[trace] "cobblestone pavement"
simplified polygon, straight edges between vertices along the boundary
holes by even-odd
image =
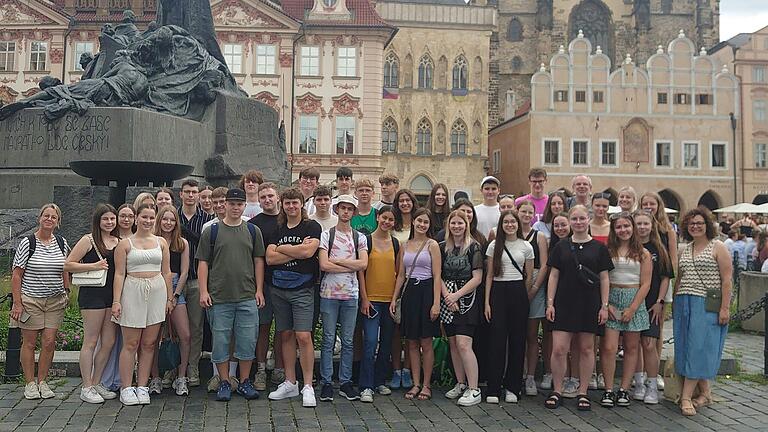
[[[543,408],[544,396],[526,397],[518,404],[489,405],[485,403],[469,408],[459,408],[436,391],[432,401],[406,401],[399,390],[390,396],[376,396],[374,403],[349,402],[336,396],[333,403],[320,403],[316,409],[302,408],[300,398],[288,401],[270,402],[265,399],[247,401],[235,395],[230,403],[215,402],[213,394],[205,394],[203,387],[193,388],[189,397],[177,397],[167,390],[160,396],[154,396],[151,405],[124,407],[116,399],[97,406],[84,403],[79,400],[79,379],[70,378],[57,381],[54,400],[28,401],[23,399],[21,386],[9,384],[0,386],[0,431],[159,431],[390,431],[618,431],[759,431],[768,429],[768,400],[765,396],[768,386],[722,379],[716,386],[717,403],[691,418],[681,416],[676,406],[666,401],[654,407],[635,402],[630,408],[604,409],[593,403],[593,412],[577,412],[574,400],[566,400],[564,406],[554,412]],[[593,392],[592,400],[600,396]]]

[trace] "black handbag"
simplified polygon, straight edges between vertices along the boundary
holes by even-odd
[[[179,342],[175,336],[172,326],[170,316],[166,318],[166,323],[168,332],[166,338],[163,338],[158,349],[158,367],[161,373],[165,371],[177,369],[181,362]]]
[[[589,287],[593,289],[600,289],[600,278],[598,274],[597,274],[589,268],[581,264],[578,257],[575,246],[569,238],[569,243],[571,252],[577,267],[577,275],[579,280],[584,284]]]

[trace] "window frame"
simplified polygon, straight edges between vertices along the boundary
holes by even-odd
[[[768,168],[768,142],[755,142],[753,146],[753,150],[754,168]],[[762,146],[762,149],[759,149],[758,146]],[[763,162],[760,165],[759,162]]]
[[[681,149],[681,165],[682,169],[701,169],[701,142],[694,140],[687,140],[682,142]],[[688,166],[687,164],[686,151],[687,145],[696,145],[696,166]]]
[[[574,102],[578,103],[586,103],[586,91],[584,90],[575,90]]]
[[[298,124],[298,144],[297,153],[302,154],[317,154],[319,145],[319,127],[320,125],[319,116],[312,114],[300,114]],[[309,152],[309,146],[307,146],[307,151],[302,151],[302,136],[305,131],[309,131],[313,130],[309,127],[306,127],[302,124],[305,119],[314,119],[314,152]]]
[[[593,98],[592,102],[595,103],[604,103],[604,91],[600,90],[593,90]]]
[[[384,79],[383,88],[399,88],[399,59],[393,52],[389,52],[385,58],[384,63]]]
[[[599,165],[600,167],[617,168],[619,167],[619,152],[620,154],[619,145],[619,139],[610,139],[606,138],[600,140],[600,154]],[[613,155],[614,161],[612,164],[608,163],[604,163],[603,157],[605,148],[604,145],[608,143],[613,143],[614,146],[613,151]]]
[[[394,119],[388,116],[382,124],[382,153],[386,154],[393,153],[397,153],[398,135],[398,126]],[[391,138],[394,133],[394,148],[391,146],[392,142]],[[392,127],[390,128],[386,127],[387,123],[391,123]],[[385,132],[388,136],[386,141],[384,136]],[[386,151],[384,146],[385,142],[387,143]]]
[[[224,43],[221,48],[223,57],[227,64],[228,68],[232,74],[244,74],[244,66],[243,62],[244,54],[244,48],[243,44],[233,43]],[[235,47],[239,48],[239,62],[233,61],[238,58],[238,53],[234,52],[228,52],[228,48],[235,48]],[[234,68],[235,63],[239,68],[238,72]]]
[[[499,149],[495,149],[492,153],[492,173],[497,174],[501,172],[501,150]]]
[[[45,72],[49,71],[48,66],[48,41],[33,41],[35,40],[29,42],[29,72]],[[41,44],[44,48],[41,50],[36,50],[33,48],[35,44]],[[42,62],[43,66],[41,69],[39,66],[40,60],[40,56],[42,56],[43,60]],[[38,66],[32,67],[33,63]]]
[[[674,105],[690,105],[691,103],[691,96],[689,93],[685,93],[681,92],[682,93],[674,93]]]
[[[709,143],[709,167],[714,170],[728,170],[728,143],[725,141],[713,141]],[[714,166],[714,150],[716,146],[723,146],[723,166]]]
[[[668,105],[669,103],[669,93],[667,92],[657,92],[657,99],[656,104],[659,105]]]
[[[277,74],[277,54],[278,50],[276,45],[268,44],[256,44],[254,49],[255,55],[255,64],[254,75],[273,75]],[[259,52],[262,48],[267,52],[263,54]],[[267,70],[271,62],[271,72]],[[269,52],[271,47],[271,55]]]
[[[80,58],[83,53],[88,52],[93,54],[95,47],[95,43],[92,41],[77,41],[74,43],[73,56],[73,69],[71,70],[78,71],[85,71],[80,64]],[[89,49],[83,51],[79,50],[79,45],[90,45]]]
[[[335,132],[335,150],[332,154],[355,155],[355,144],[356,140],[357,124],[355,116],[349,115],[345,116],[335,116],[334,126]],[[339,139],[343,138],[339,135],[341,131],[349,132],[351,130],[352,133],[347,135],[347,136],[351,135],[352,139],[351,145],[351,149],[348,149],[350,143],[342,143],[342,150],[340,153]],[[339,124],[341,120],[347,120],[351,121],[351,127],[341,126]]]
[[[587,138],[571,138],[571,167],[590,167],[591,165],[590,150],[591,152],[591,140]],[[583,164],[579,163],[575,163],[575,146],[577,142],[586,144],[586,153],[585,151],[586,162]]]
[[[766,116],[766,101],[761,99],[753,100],[752,109],[752,116],[754,122],[764,122],[768,120],[768,116]],[[760,111],[761,113],[758,117],[757,113],[758,113],[757,105],[760,104]]]
[[[453,123],[450,134],[451,156],[467,156],[468,138],[468,129],[465,122],[459,119]],[[456,137],[456,151],[454,151],[454,134]],[[463,142],[462,144],[461,140],[463,134]],[[459,129],[463,127],[463,131]],[[463,152],[461,150],[463,145]]]
[[[754,65],[752,68],[753,82],[758,83],[766,83],[766,70],[765,66],[759,65]]]
[[[432,140],[433,136],[433,130],[431,122],[425,118],[422,118],[417,125],[416,130],[416,155],[423,156],[432,156],[433,152]],[[430,138],[422,143],[420,138],[423,136]],[[422,123],[429,127],[427,128],[422,128]],[[424,144],[428,144],[428,148],[424,148]]]
[[[434,89],[434,62],[431,57],[425,54],[419,60],[419,65],[417,69],[417,89]]]
[[[353,46],[338,46],[336,54],[336,76],[343,77],[358,77],[357,68],[357,48]],[[351,49],[351,55],[348,53]],[[343,51],[346,54],[342,54]]]
[[[320,60],[321,56],[321,50],[319,45],[304,45],[300,47],[299,54],[300,52],[299,68],[300,76],[321,76],[321,64]],[[312,65],[312,60],[316,60],[317,65]],[[316,56],[312,53],[313,49],[317,51]],[[305,54],[305,49],[307,50],[307,54]]]
[[[654,153],[653,158],[654,164],[654,168],[665,169],[670,169],[674,168],[674,152],[673,148],[674,144],[673,140],[665,139],[654,140]],[[658,144],[668,144],[669,148],[669,165],[658,165]]]
[[[548,137],[543,137],[541,141],[541,145],[542,157],[541,156],[542,165],[545,166],[560,167],[562,164],[562,141],[560,138]],[[552,142],[556,143],[557,147],[555,154],[557,158],[557,163],[547,163],[547,143]]]
[[[700,106],[705,106],[714,104],[713,103],[713,99],[712,94],[708,93],[700,93],[696,94],[696,104]]]
[[[16,66],[16,58],[18,50],[17,51],[18,45],[16,41],[0,41],[0,45],[4,45],[4,49],[0,49],[0,55],[5,55],[5,60],[0,71],[1,72],[12,72],[17,71]],[[13,44],[13,50],[8,49]],[[10,68],[8,67],[10,63]]]
[[[451,90],[468,90],[468,63],[465,56],[459,55],[454,61],[452,72],[452,83]]]

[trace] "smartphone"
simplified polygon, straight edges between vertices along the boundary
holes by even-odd
[[[368,310],[372,310],[374,312],[369,314],[368,318],[371,319],[375,318],[377,317],[379,313],[377,309],[372,307]]]
[[[31,315],[25,310],[24,310],[21,315],[18,322],[25,323],[30,319]]]

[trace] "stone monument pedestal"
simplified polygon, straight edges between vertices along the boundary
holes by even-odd
[[[120,192],[117,188],[106,186],[97,186],[81,185],[79,186],[54,186],[53,191],[53,202],[57,203],[61,209],[62,213],[61,227],[58,232],[69,242],[70,247],[74,247],[75,243],[85,234],[91,232],[91,218],[96,205],[102,203],[114,203],[114,197],[119,196]]]

